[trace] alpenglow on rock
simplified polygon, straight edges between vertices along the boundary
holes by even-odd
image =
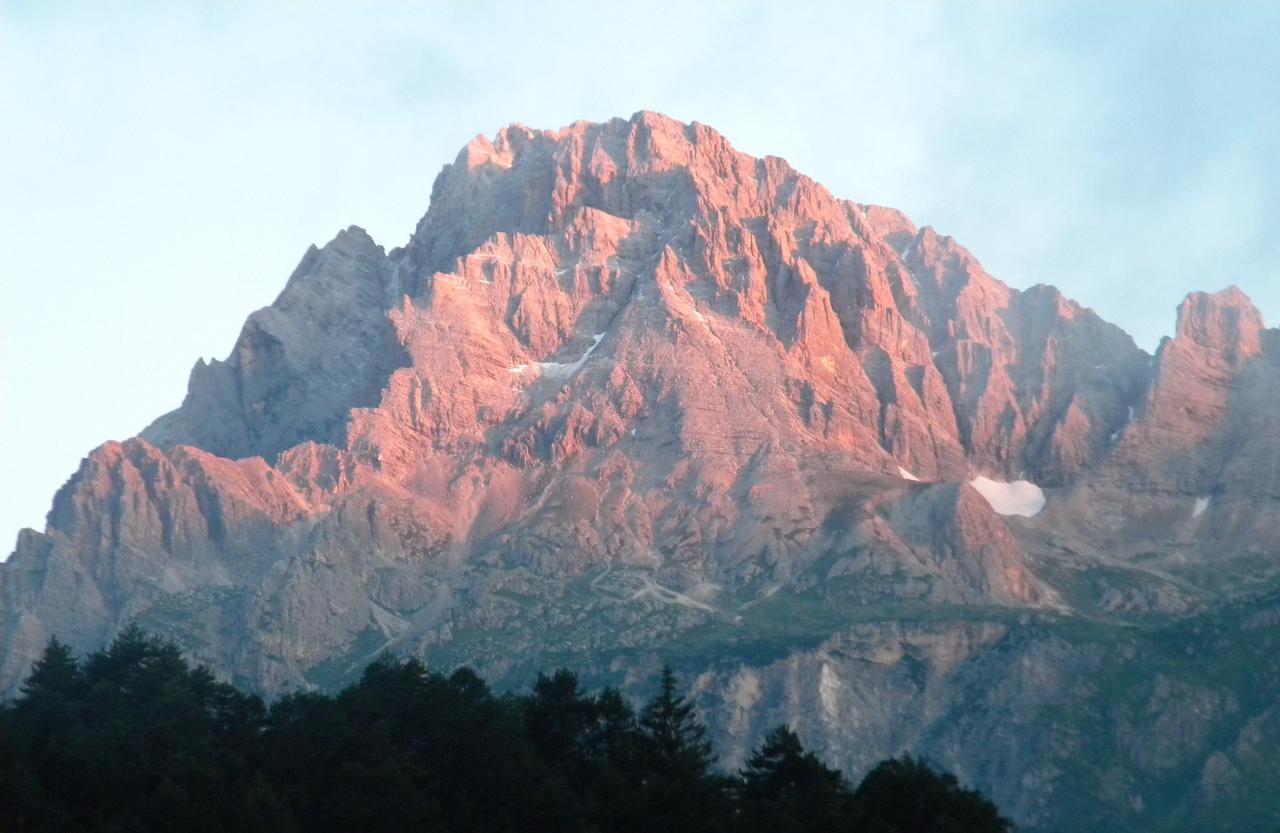
[[[993,279],[963,247],[891,209],[840,200],[777,157],[750,158],[708,127],[645,114],[541,132],[516,125],[470,143],[435,181],[429,209],[404,247],[387,252],[354,226],[305,256],[274,304],[250,316],[226,361],[195,365],[184,403],[129,440],[96,448],[54,498],[45,532],[25,530],[0,573],[0,688],[11,693],[51,635],[90,650],[132,621],[170,637],[223,675],[267,693],[342,683],[383,650],[464,664],[512,686],[561,663],[628,687],[668,660],[683,673],[734,766],[773,724],[788,722],[816,749],[851,773],[904,749],[930,757],[990,794],[1028,829],[1073,831],[1255,829],[1280,808],[1260,773],[1276,773],[1280,708],[1263,694],[1277,686],[1276,532],[1280,526],[1280,346],[1239,290],[1188,296],[1175,336],[1150,357],[1124,333],[1045,285],[1018,292]]]

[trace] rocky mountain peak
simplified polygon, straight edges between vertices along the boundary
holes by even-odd
[[[1215,293],[1196,292],[1188,295],[1178,308],[1176,339],[1187,341],[1214,354],[1231,363],[1247,361],[1262,352],[1262,335],[1265,329],[1261,314],[1246,294],[1237,287],[1231,286]]]
[[[1005,749],[985,772],[1027,813],[1040,806],[1013,772],[1049,753],[1021,733],[1038,705],[1097,687],[1089,676],[1111,648],[1078,641],[1127,617],[1191,611],[1213,592],[1198,569],[1217,550],[1265,561],[1274,540],[1280,370],[1257,312],[1238,289],[1187,297],[1176,333],[1154,360],[1120,330],[1049,286],[1006,287],[958,242],[891,209],[840,199],[778,158],[744,155],[711,128],[645,113],[544,131],[516,125],[471,141],[434,181],[429,207],[405,246],[387,252],[356,226],[307,251],[275,302],[249,316],[225,359],[194,367],[183,404],[128,441],[96,448],[56,498],[45,532],[26,532],[0,574],[0,689],[11,689],[51,634],[94,648],[131,619],[182,638],[194,657],[268,693],[345,680],[382,649],[475,666],[498,681],[566,663],[624,681],[664,653],[682,657],[725,708],[717,729],[744,742],[769,721],[797,717],[846,761],[871,748]],[[955,745],[951,723],[977,731],[983,743]],[[1046,784],[1059,777],[1063,755],[1036,771]],[[989,719],[968,720],[977,691]],[[900,702],[918,703],[919,718],[904,719]]]

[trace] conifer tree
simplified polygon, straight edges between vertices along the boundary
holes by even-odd
[[[748,830],[783,832],[846,828],[853,817],[852,793],[840,772],[825,765],[813,753],[805,751],[798,736],[787,726],[778,726],[769,732],[762,746],[752,755],[742,773],[741,802]]]
[[[768,733],[762,746],[752,755],[743,771],[744,795],[771,800],[795,793],[816,794],[837,794],[848,791],[840,771],[825,766],[812,752],[805,751],[799,738],[788,726],[780,725]]]
[[[694,705],[677,693],[677,680],[669,665],[664,665],[661,674],[659,692],[646,705],[641,714],[640,723],[657,765],[670,771],[699,776],[706,775],[715,759],[707,735],[707,728],[696,716]]]
[[[51,695],[57,695],[64,698],[75,696],[84,682],[80,667],[68,645],[59,641],[55,636],[50,639],[40,659],[35,662],[29,675],[21,686],[20,690],[25,701],[29,703],[35,699]]]
[[[640,747],[644,753],[639,762],[640,781],[634,803],[625,810],[635,826],[620,829],[653,830],[712,831],[724,829],[729,815],[728,780],[710,771],[715,759],[707,735],[707,727],[698,718],[693,704],[677,693],[677,679],[669,666],[663,666],[658,693],[643,707],[640,718]]]

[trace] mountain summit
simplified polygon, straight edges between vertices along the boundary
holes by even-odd
[[[1175,335],[1152,358],[1120,330],[1046,285],[1015,291],[989,276],[965,248],[891,209],[841,200],[779,158],[745,156],[711,128],[647,114],[541,132],[516,125],[470,142],[434,182],[429,207],[406,246],[387,252],[355,226],[305,255],[274,304],[250,315],[227,359],[194,366],[184,403],[130,440],[96,448],[54,499],[45,532],[24,531],[0,574],[0,686],[11,690],[51,635],[93,649],[132,620],[165,634],[232,679],[270,693],[340,683],[385,649],[519,683],[535,670],[564,663],[625,685],[668,659],[687,673],[723,747],[740,756],[771,726],[786,721],[851,772],[904,749],[935,756],[1033,828],[1116,830],[1154,818],[1201,818],[1251,788],[1242,773],[1264,738],[1280,738],[1280,712],[1194,663],[1161,664],[1171,640],[1193,653],[1226,623],[1272,621],[1280,441],[1278,340],[1239,290],[1187,297]],[[1081,744],[1097,742],[1108,772],[1083,770]],[[1233,651],[1265,650],[1265,638]]]

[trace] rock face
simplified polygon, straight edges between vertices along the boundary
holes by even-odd
[[[1146,829],[1163,819],[1197,819],[1253,793],[1247,769],[1280,734],[1280,719],[1253,694],[1165,659],[1170,638],[1198,645],[1267,615],[1274,602],[1241,600],[1273,582],[1280,462],[1278,338],[1238,290],[1187,298],[1176,333],[1152,359],[1119,330],[1045,285],[1017,292],[994,279],[958,244],[890,209],[839,200],[779,159],[744,156],[712,129],[643,112],[629,119],[538,132],[517,125],[470,143],[437,179],[426,214],[405,247],[386,253],[356,227],[306,254],[275,304],[250,316],[227,361],[196,364],[183,405],[128,441],[95,449],[55,498],[44,533],[26,530],[0,573],[0,690],[12,690],[51,634],[90,649],[132,620],[164,633],[235,681],[271,693],[343,682],[383,649],[459,664],[514,685],[559,662],[590,670],[594,680],[639,685],[664,657],[686,672],[734,765],[773,723],[791,721],[813,745],[852,771],[906,748],[933,757],[990,792],[1032,829]],[[1033,481],[1050,499],[1035,517],[1003,516],[969,481]],[[1105,755],[1084,749],[1096,730],[1110,737]],[[1279,674],[1272,659],[1250,683],[1272,685]],[[1116,676],[1148,661],[1160,674]]]

